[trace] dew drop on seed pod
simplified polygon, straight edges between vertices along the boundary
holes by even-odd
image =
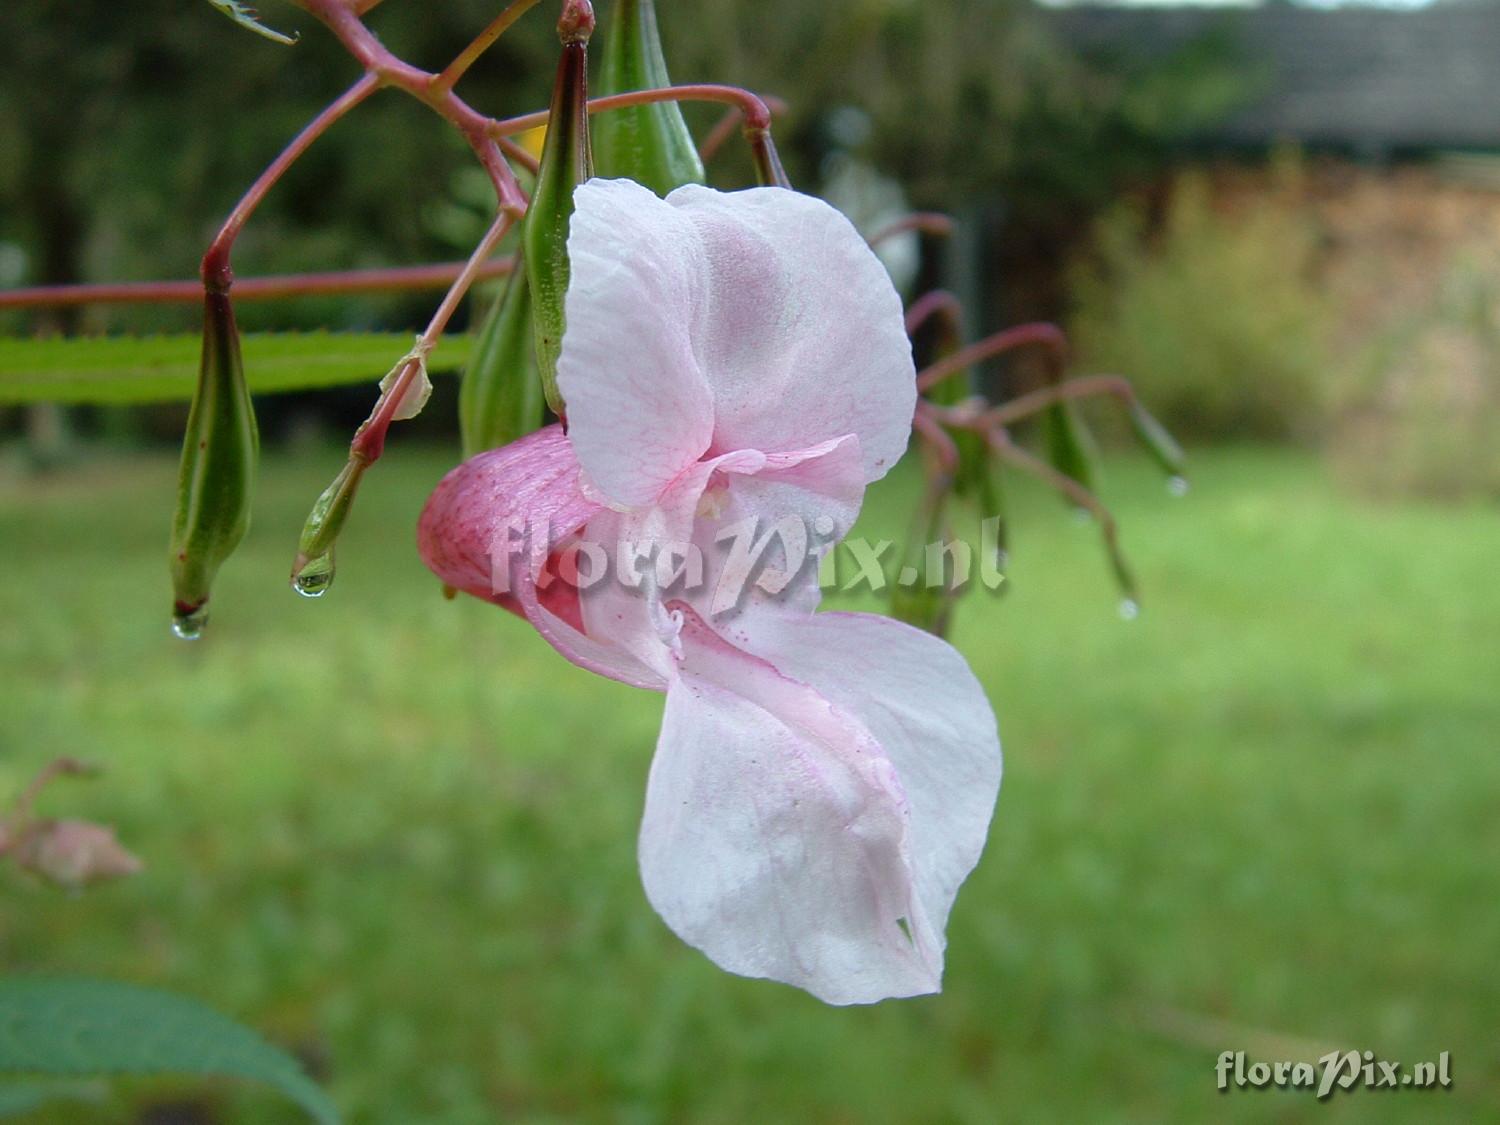
[[[321,597],[332,584],[335,574],[333,558],[331,553],[308,560],[292,577],[292,587],[300,595],[311,598]]]
[[[1118,610],[1120,616],[1123,620],[1130,621],[1137,619],[1140,613],[1140,607],[1138,602],[1132,598],[1123,598],[1119,604]]]
[[[185,613],[177,612],[173,614],[171,626],[173,634],[183,640],[191,641],[199,639],[206,625],[208,614],[206,605],[201,605],[197,609]]]
[[[1179,475],[1172,475],[1167,482],[1167,489],[1170,495],[1174,497],[1180,497],[1184,496],[1188,493],[1190,486],[1187,479]]]

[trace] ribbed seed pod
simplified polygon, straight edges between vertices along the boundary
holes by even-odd
[[[594,126],[594,149],[596,173],[604,178],[633,178],[663,197],[679,186],[704,181],[704,167],[677,102],[661,102],[602,113]],[[608,95],[671,85],[661,45],[654,0],[616,0],[607,32],[599,93]]]
[[[244,374],[238,333],[228,292],[210,291],[205,296],[205,317],[199,378],[185,432],[170,546],[170,568],[174,590],[173,629],[181,638],[196,639],[206,624],[212,581],[223,562],[231,555],[248,529],[258,454],[258,434],[254,412]]]
[[[536,365],[530,290],[523,263],[518,256],[516,266],[482,324],[460,386],[458,411],[464,458],[507,444],[540,428],[545,419],[545,404]]]
[[[570,273],[566,246],[575,188],[593,174],[587,106],[587,43],[594,27],[591,7],[583,0],[569,0],[558,26],[563,45],[550,108],[548,130],[523,233],[524,258],[530,285],[537,366],[547,404],[561,417],[565,410],[556,386],[556,368],[565,327],[564,301]]]

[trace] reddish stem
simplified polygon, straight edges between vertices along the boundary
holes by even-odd
[[[344,115],[378,89],[379,82],[375,74],[366,74],[314,118],[268,166],[240,199],[203,257],[200,273],[204,287],[211,291],[227,292],[233,283],[230,255],[233,243],[240,230],[270,189],[311,144]]]
[[[929,446],[944,471],[951,474],[958,468],[959,452],[956,444],[937,419],[927,408],[929,404],[919,402],[913,421],[913,429]]]
[[[743,115],[739,107],[731,107],[709,131],[699,148],[699,157],[706,164],[733,134],[743,119]],[[782,99],[767,95],[761,98],[774,116],[781,116],[786,112],[787,103]]]
[[[742,113],[747,134],[753,129],[768,130],[771,123],[771,112],[767,102],[748,90],[731,86],[711,84],[699,84],[666,87],[628,92],[589,99],[588,111],[591,115],[606,111],[671,101],[702,101],[733,105]],[[490,135],[496,137],[510,136],[547,124],[550,111],[543,110],[532,113],[490,122]]]
[[[502,209],[443,299],[416,345],[423,358],[438,343],[448,322],[485,262],[518,217],[514,211]],[[381,456],[387,432],[398,407],[423,364],[423,359],[414,359],[406,364],[388,389],[382,393],[369,418],[358,430],[351,444],[351,457],[370,464]]]
[[[488,48],[494,44],[507,29],[539,1],[537,0],[514,0],[432,81],[432,89],[439,92],[452,90],[458,81]]]
[[[1060,370],[1065,365],[1067,354],[1067,341],[1063,331],[1049,323],[1036,323],[1017,326],[1001,331],[935,362],[917,376],[918,391],[926,390],[946,378],[995,355],[1024,346],[1035,345],[1044,348],[1049,364]]]
[[[464,269],[466,262],[448,262],[405,267],[392,267],[241,278],[233,283],[236,301],[268,300],[311,295],[331,295],[441,287],[450,284]],[[198,303],[204,298],[201,281],[168,281],[44,286],[0,291],[0,309],[138,303]],[[515,267],[512,257],[486,262],[480,269],[475,280],[506,275]]]
[[[1098,522],[1111,565],[1122,588],[1133,601],[1137,597],[1134,581],[1120,548],[1117,525],[1112,515],[1094,493],[1041,459],[1034,456],[1014,443],[1003,427],[996,426],[986,435],[990,447],[998,458],[1041,480],[1093,515]]]
[[[927,320],[935,316],[941,317],[947,330],[955,342],[962,338],[962,306],[957,296],[947,290],[933,290],[924,294],[911,304],[905,315],[905,328],[909,336],[914,335]]]
[[[0,823],[0,856],[20,839],[33,806],[45,788],[56,778],[62,776],[84,776],[97,772],[97,767],[72,757],[60,757],[50,762],[40,770],[27,787],[14,801],[7,815]]]
[[[952,233],[953,221],[950,216],[939,212],[912,212],[895,220],[868,237],[867,241],[871,248],[890,238],[911,230],[938,236],[946,236]]]
[[[1122,377],[1111,375],[1099,375],[1076,378],[1051,386],[1040,388],[985,411],[976,419],[977,425],[987,428],[998,425],[1007,426],[1061,402],[1102,395],[1112,395],[1128,406],[1136,402],[1136,395],[1129,381]]]
[[[327,26],[354,57],[381,85],[399,88],[425,104],[461,131],[491,178],[501,206],[519,213],[525,210],[525,197],[490,131],[493,120],[475,111],[449,89],[437,85],[438,76],[407,63],[391,53],[363,23],[354,9],[336,0],[300,0],[303,7]]]

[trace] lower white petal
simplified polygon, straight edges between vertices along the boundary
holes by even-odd
[[[640,841],[640,865],[648,899],[676,933],[728,971],[791,983],[832,1004],[865,1003],[938,991],[941,974],[941,944],[914,892],[907,803],[890,761],[865,726],[810,688],[781,675],[768,664],[727,645],[686,609],[681,674],[669,690],[661,735],[649,780]]]
[[[895,768],[911,809],[911,844],[917,894],[940,937],[960,884],[977,863],[985,842],[1001,780],[1002,756],[995,718],[983,690],[961,654],[943,640],[891,618],[863,613],[832,612],[812,614],[760,614],[746,622],[751,631],[746,645],[786,675],[809,684],[839,708],[857,718],[872,733]]]

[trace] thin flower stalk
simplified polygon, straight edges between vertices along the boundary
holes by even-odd
[[[233,290],[236,302],[275,300],[314,295],[337,295],[441,288],[450,285],[468,265],[463,260],[402,267],[381,267],[342,271],[327,271],[235,278]],[[48,308],[118,304],[198,304],[204,296],[201,279],[149,282],[59,285],[0,290],[0,308]],[[485,280],[507,276],[514,269],[514,259],[505,256],[482,264],[475,280]]]

